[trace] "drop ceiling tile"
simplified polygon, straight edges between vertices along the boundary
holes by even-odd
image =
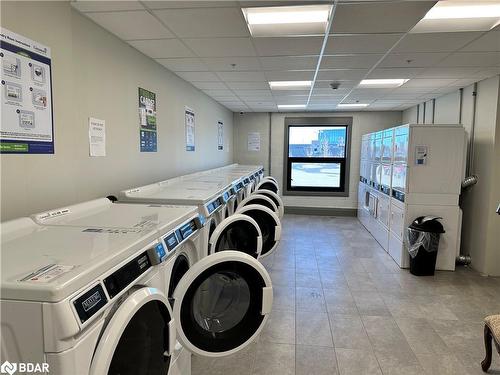
[[[231,7],[238,7],[238,1],[191,1],[187,0],[175,1],[165,0],[167,1],[155,0],[151,1],[142,1],[146,6],[151,9],[164,9],[187,8],[205,8],[224,7],[222,8]]]
[[[437,67],[432,67],[434,68],[429,68],[425,70],[425,71],[418,75],[418,78],[436,78],[451,79],[453,78],[457,79],[464,78],[469,78],[474,77],[474,73],[478,72],[480,68],[476,67],[453,67],[449,68]]]
[[[250,90],[269,89],[269,84],[266,82],[227,82],[226,84],[229,88],[238,90],[239,89],[243,89],[243,90],[247,89]]]
[[[355,86],[357,86],[360,80],[358,79],[356,80],[335,80],[336,83],[339,83],[339,87],[338,90],[341,91],[339,90],[349,89]],[[315,90],[318,89],[327,89],[327,91],[331,92],[335,91],[331,88],[330,84],[333,82],[329,80],[323,81],[318,79],[315,83]]]
[[[318,80],[328,80],[332,81],[337,80],[354,80],[361,79],[365,76],[368,71],[367,69],[330,69],[326,70],[320,70],[317,77]]]
[[[311,0],[252,0],[248,0],[244,1],[238,1],[240,7],[262,7],[283,6],[289,6],[306,5],[311,4]],[[331,0],[314,0],[314,4],[323,4],[321,3],[327,4],[331,3]]]
[[[442,67],[468,67],[466,66],[475,67],[473,66],[481,67],[485,67],[496,66],[500,64],[500,52],[457,52],[450,55],[438,64],[437,66]]]
[[[425,68],[377,68],[370,73],[368,77],[370,79],[407,79],[412,78],[425,71]]]
[[[190,39],[184,39],[185,43],[200,57],[248,57],[255,56],[256,54],[252,44],[250,38],[194,38]]]
[[[443,86],[425,87],[406,87],[406,85],[400,86],[402,87],[397,88],[392,91],[393,94],[403,93],[423,94],[431,92],[437,88],[441,87]]]
[[[281,96],[283,97],[279,97],[275,98],[277,104],[279,105],[288,104],[297,105],[306,104],[307,100],[307,96]]]
[[[172,38],[173,34],[168,31],[159,21],[145,10],[141,11],[108,12],[92,13],[86,13],[86,15],[98,24],[123,40],[150,39]]]
[[[375,33],[406,32],[410,30],[427,12],[435,3],[435,1],[412,1],[390,2],[376,2],[340,3],[336,9],[332,25],[332,33]]]
[[[359,68],[363,68],[367,69],[372,67],[375,64],[382,58],[383,54],[357,54],[353,55],[345,55],[323,56],[321,65],[321,69],[343,68],[352,69]]]
[[[282,71],[265,71],[265,75],[268,81],[312,81],[314,73],[312,70],[308,71],[288,71],[284,70]]]
[[[312,96],[317,97],[329,97],[336,98],[340,97],[341,98],[347,94],[349,93],[350,89],[338,89],[334,91],[335,90],[329,89],[319,89],[315,88],[313,91]]]
[[[233,95],[234,96],[210,96],[214,99],[218,101],[233,102],[240,102],[240,99],[237,97]]]
[[[227,89],[204,89],[206,90],[202,90],[208,95],[214,97],[234,96],[234,94],[231,90]]]
[[[398,45],[394,48],[393,53],[418,52],[452,52],[461,48],[468,43],[479,36],[482,32],[451,32],[449,33],[433,33],[411,34],[407,34]]]
[[[255,106],[249,105],[250,109],[255,112],[273,112],[277,111],[277,107],[274,103],[274,105],[264,106],[258,106],[260,105]]]
[[[319,56],[277,56],[275,57],[259,57],[264,70],[315,70]]]
[[[311,97],[310,104],[310,105],[323,104],[328,104],[335,105],[339,103],[341,103],[340,102],[342,98],[321,97],[320,97]]]
[[[211,72],[178,72],[177,75],[184,79],[188,81],[199,82],[216,82],[221,80],[213,73]]]
[[[500,51],[500,31],[494,31],[492,30],[472,42],[464,47],[462,51],[470,52],[491,51]]]
[[[222,82],[204,82],[192,81],[191,84],[196,87],[202,90],[212,90],[212,89],[216,90],[220,90],[227,89],[227,86]]]
[[[329,55],[336,54],[375,53],[386,53],[398,40],[403,34],[372,34],[350,35],[345,35],[335,34],[330,36],[324,53]]]
[[[252,71],[260,70],[261,67],[258,58],[254,57],[227,57],[219,58],[213,57],[215,58],[202,58],[203,62],[213,71]]]
[[[266,80],[264,73],[260,71],[254,71],[234,72],[231,71],[227,72],[216,72],[220,79],[226,82],[235,81],[240,82],[244,81],[253,82],[260,81],[262,82]]]
[[[421,87],[430,88],[441,87],[449,85],[456,81],[456,79],[430,79],[414,78],[404,84],[401,88],[411,88],[416,87],[414,88]]]
[[[449,83],[448,87],[455,87],[462,88],[471,85],[476,82],[477,82],[477,78],[462,78],[464,79],[460,79],[453,81],[450,85]],[[442,87],[444,86],[439,86]]]
[[[285,56],[308,55],[316,55],[320,53],[323,38],[312,36],[310,37],[274,37],[254,38],[254,44],[259,56]]]
[[[268,90],[234,90],[234,93],[238,96],[242,98],[257,98],[271,97],[272,99],[272,94],[271,90],[267,89]]]
[[[71,1],[71,4],[73,7],[81,12],[92,12],[115,11],[140,10],[144,10],[144,8],[139,1],[90,1],[81,0],[77,1]]]
[[[161,59],[162,58],[177,58],[194,57],[194,55],[180,40],[176,39],[160,39],[156,40],[147,40],[129,41],[128,43],[149,57]]]
[[[207,71],[209,70],[207,66],[200,59],[196,58],[173,58],[171,59],[156,59],[156,61],[170,70],[175,72],[188,71]]]
[[[390,67],[407,67],[411,68],[416,67],[429,67],[434,65],[446,57],[449,53],[415,53],[409,52],[407,53],[392,53],[386,56],[382,62],[378,66],[379,68]]]
[[[306,89],[308,90],[273,90],[272,92],[275,97],[284,96],[308,96],[310,91],[310,90]]]
[[[181,38],[214,37],[242,37],[249,36],[248,28],[241,11],[239,8],[191,8],[187,9],[173,9],[155,10],[154,14],[160,18],[168,27],[174,33]]]

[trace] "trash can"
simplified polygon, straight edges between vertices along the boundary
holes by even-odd
[[[445,232],[442,225],[438,220],[442,217],[428,216],[422,216],[415,219],[407,229],[408,250],[410,255],[410,273],[417,276],[430,276],[434,275],[436,262],[438,251],[440,235]]]

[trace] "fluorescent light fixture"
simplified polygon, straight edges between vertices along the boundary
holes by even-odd
[[[329,16],[331,9],[331,5],[305,5],[303,6],[289,6],[261,7],[243,8],[242,11],[247,22],[251,35],[255,37],[262,36],[279,36],[302,35],[310,35],[321,34],[325,32]]]
[[[272,90],[289,90],[302,89],[311,87],[312,81],[271,81],[270,80],[269,85]]]
[[[364,79],[359,83],[358,87],[363,88],[395,88],[400,86],[410,80],[408,79]]]
[[[342,103],[337,105],[338,108],[364,108],[370,105],[366,103]]]
[[[500,3],[497,1],[472,0],[466,1],[448,0],[446,1],[440,1],[432,8],[427,13],[424,17],[411,31],[411,33],[449,32],[470,31],[487,31],[500,24]]]
[[[305,109],[306,107],[306,105],[304,104],[284,104],[282,105],[277,105],[278,109]]]

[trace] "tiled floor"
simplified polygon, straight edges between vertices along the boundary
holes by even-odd
[[[456,375],[483,374],[479,364],[483,357],[483,319],[487,314],[500,313],[500,279],[483,277],[468,269],[460,268],[455,272],[439,272],[433,277],[416,277],[399,268],[355,218],[339,218],[286,215],[283,221],[283,237],[276,254],[263,262],[273,278],[274,304],[271,316],[258,341],[242,352],[231,357],[213,360],[193,357],[193,375],[251,375],[321,375],[325,374],[359,375],[368,374],[401,375]],[[500,361],[495,352],[490,374],[500,374]]]

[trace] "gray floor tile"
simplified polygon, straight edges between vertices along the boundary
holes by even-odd
[[[297,311],[296,316],[296,343],[299,345],[319,346],[328,347],[333,347],[333,342],[327,313],[303,311]]]
[[[381,296],[375,291],[366,292],[364,291],[352,291],[353,297],[359,312],[361,315],[382,316],[389,316],[391,315]]]
[[[338,370],[335,352],[333,348],[312,346],[296,345],[296,375],[338,375]]]
[[[262,342],[264,343],[259,343],[253,368],[253,374],[256,375],[295,375],[295,345],[268,343]]]
[[[321,280],[319,274],[319,272],[315,270],[308,270],[307,272],[304,270],[300,270],[303,272],[296,272],[296,286],[298,287],[321,288],[322,288]]]
[[[382,373],[377,360],[373,352],[365,350],[353,349],[342,349],[338,348],[336,352],[339,370],[340,375],[382,375]]]
[[[354,299],[349,289],[346,286],[329,289],[323,289],[326,306],[328,312],[337,314],[358,315],[359,313],[356,306]]]
[[[326,307],[322,288],[312,288],[296,287],[296,307],[297,311],[301,310],[303,311],[326,312]]]
[[[328,314],[329,315],[333,338],[335,348],[352,349],[371,350],[371,345],[364,327],[360,317],[356,315],[349,316],[349,315]]]
[[[273,310],[260,336],[260,341],[289,344],[295,344],[295,311],[273,309]]]
[[[295,295],[296,292],[294,287],[274,285],[273,288],[273,310],[290,310],[295,311],[296,298]]]

